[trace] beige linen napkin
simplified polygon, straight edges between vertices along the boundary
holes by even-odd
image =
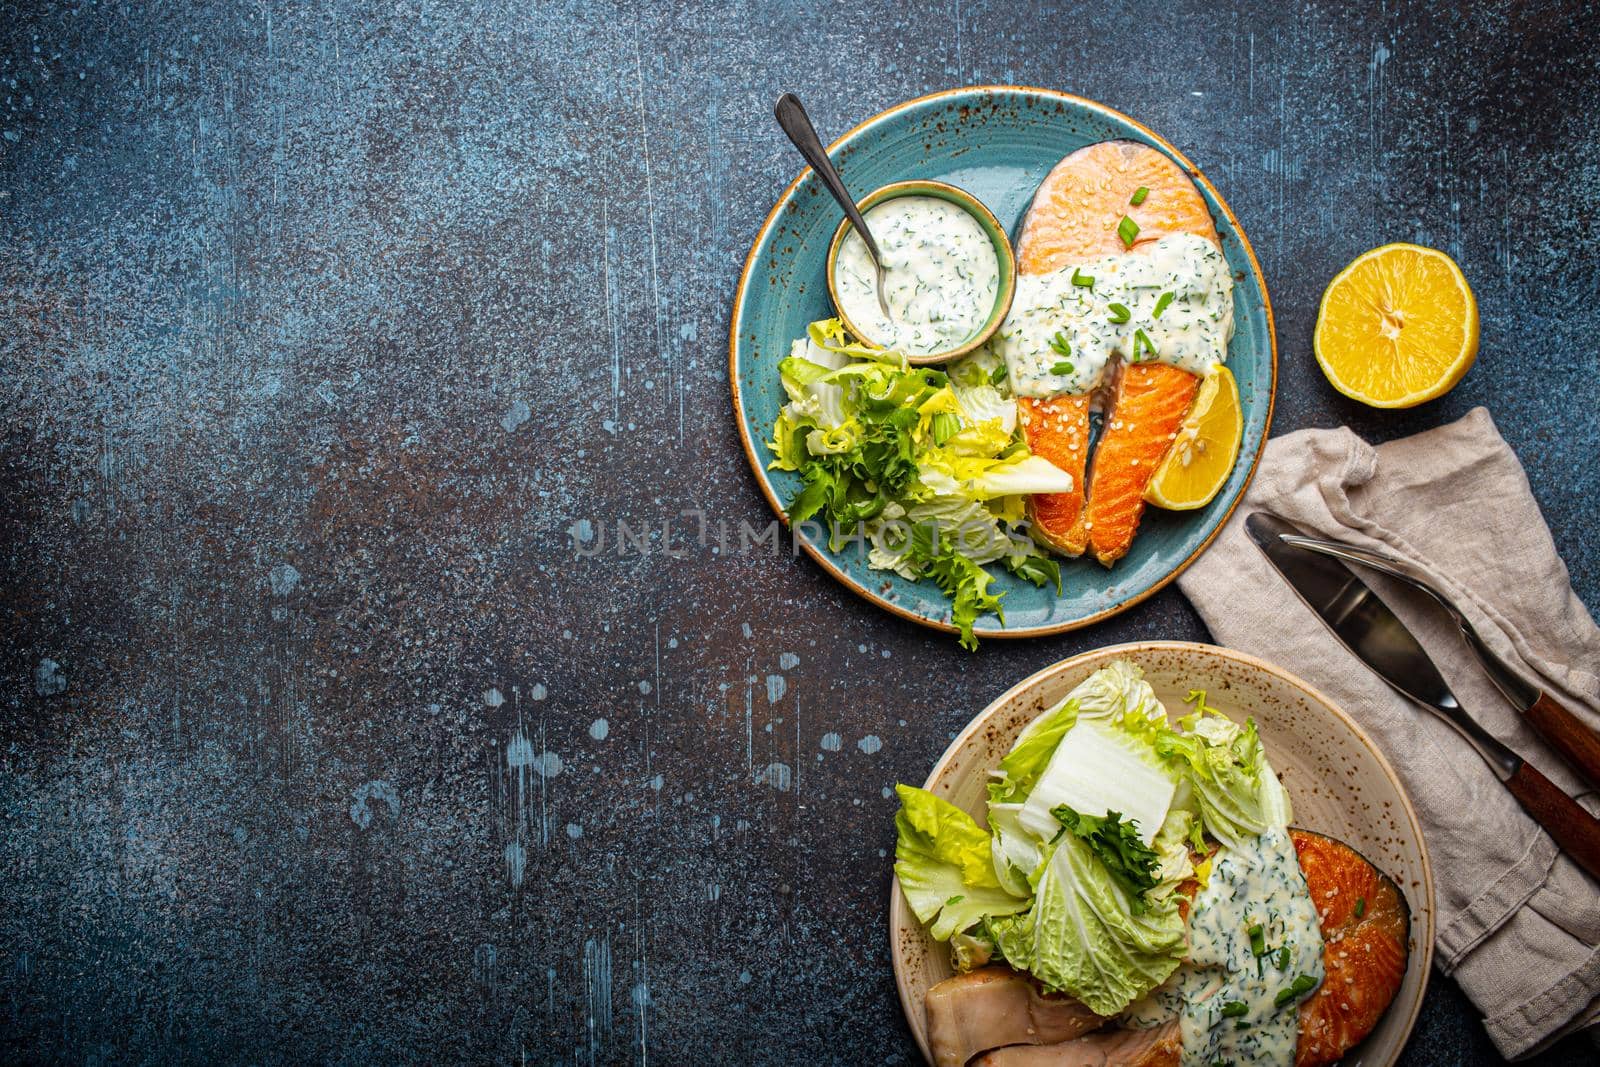
[[[1301,431],[1268,442],[1250,491],[1212,547],[1179,580],[1218,642],[1265,658],[1301,676],[1349,712],[1376,739],[1408,789],[1423,824],[1435,874],[1438,967],[1455,978],[1484,1015],[1488,1034],[1507,1058],[1521,1058],[1600,1016],[1600,888],[1555,847],[1468,746],[1445,725],[1404,701],[1343,647],[1289,588],[1242,529],[1243,517],[1257,508],[1277,512],[1305,530],[1384,550],[1422,567],[1457,602],[1492,649],[1597,729],[1600,724],[1600,631],[1574,592],[1518,461],[1481,407],[1452,424],[1373,448],[1346,429]],[[1485,676],[1444,615],[1416,593],[1369,571],[1364,577],[1417,635],[1466,709],[1560,786],[1594,808],[1599,800],[1524,723]]]

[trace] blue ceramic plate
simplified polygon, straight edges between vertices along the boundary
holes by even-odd
[[[1148,508],[1129,554],[1109,570],[1090,559],[1062,560],[1063,590],[1038,588],[995,567],[996,587],[1004,592],[1005,624],[985,615],[975,628],[982,637],[1017,637],[1060,632],[1096,622],[1138,603],[1170,582],[1205,548],[1233,510],[1251,477],[1271,419],[1277,354],[1270,303],[1255,255],[1232,212],[1205,176],[1170,144],[1133,120],[1099,103],[1048,90],[1012,87],[975,87],[923,96],[872,117],[830,146],[830,153],[857,197],[890,182],[919,178],[942,180],[976,194],[1014,235],[1039,183],[1063,156],[1090,143],[1122,137],[1147,143],[1166,153],[1192,176],[1210,208],[1235,278],[1235,332],[1227,361],[1238,382],[1245,425],[1240,457],[1227,484],[1207,508],[1187,513]],[[730,373],[739,432],[761,489],[779,515],[800,484],[793,473],[767,470],[772,427],[785,399],[776,367],[811,320],[833,317],[824,270],[828,246],[842,214],[809,168],[785,190],[763,225],[746,262],[736,295],[730,330]],[[937,628],[950,629],[948,601],[932,582],[913,582],[867,567],[864,549],[848,544],[837,554],[804,532],[797,534],[804,550],[852,590],[896,614]]]

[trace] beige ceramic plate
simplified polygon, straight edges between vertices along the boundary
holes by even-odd
[[[956,738],[933,769],[924,787],[984,821],[987,775],[1013,743],[1023,726],[1062,698],[1092,672],[1119,656],[1137,663],[1169,712],[1180,708],[1189,689],[1205,688],[1210,704],[1239,720],[1254,715],[1269,758],[1291,796],[1297,825],[1348,842],[1399,884],[1411,911],[1411,951],[1406,974],[1393,1004],[1373,1034],[1341,1062],[1362,1067],[1387,1067],[1396,1061],[1416,1019],[1431,966],[1434,926],[1431,869],[1415,813],[1392,769],[1371,741],[1351,719],[1303,681],[1256,658],[1219,647],[1183,642],[1149,642],[1104,648],[1067,659],[1028,678],[995,700]],[[925,1058],[929,1057],[923,999],[929,987],[951,975],[946,947],[931,940],[910,911],[896,881],[891,886],[890,915],[891,952],[902,1009]]]

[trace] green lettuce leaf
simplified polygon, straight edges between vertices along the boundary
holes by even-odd
[[[1169,732],[1157,741],[1157,749],[1179,770],[1191,792],[1192,800],[1206,831],[1225,845],[1238,849],[1269,828],[1286,828],[1293,815],[1286,792],[1268,762],[1253,718],[1241,726],[1206,705],[1203,690],[1189,695],[1196,711],[1180,720],[1181,733]]]
[[[1100,1015],[1113,1016],[1160,985],[1177,967],[1187,951],[1183,922],[1173,892],[1155,893],[1137,913],[1130,897],[1109,875],[1093,851],[1073,833],[1062,833],[1056,840],[1038,878],[1033,908],[1015,917],[990,917],[988,928],[1000,953],[1014,966],[1028,971],[1050,991],[1066,992]]]
[[[991,776],[988,792],[991,805],[1021,803],[1042,775],[1063,736],[1077,721],[1080,707],[1075,696],[1069,695],[1066,699],[1028,724]]]
[[[990,836],[964,811],[924,790],[897,784],[901,807],[896,817],[897,842],[895,871],[907,900],[920,921],[930,925],[931,936],[943,942],[988,917],[1014,915],[1029,908],[1029,899],[1011,894],[1002,885],[992,866]]]
[[[961,646],[973,651],[978,647],[973,625],[979,615],[992,612],[1004,623],[1001,595],[990,593],[988,589],[994,577],[978,563],[957,550],[935,524],[923,523],[912,528],[907,558],[919,573],[931,577],[952,602],[951,622],[958,628]]]

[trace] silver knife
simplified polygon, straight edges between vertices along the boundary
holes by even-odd
[[[1289,542],[1304,535],[1281,517],[1256,511],[1245,518],[1246,531],[1293,590],[1349,650],[1395,690],[1448,724],[1473,748],[1536,822],[1590,875],[1600,880],[1600,822],[1553,784],[1544,774],[1484,729],[1465,711],[1413,634],[1382,600],[1350,569],[1332,557]]]
[[[1331,539],[1283,535],[1283,540],[1294,547],[1307,549],[1386,573],[1426,593],[1450,616],[1467,646],[1494,685],[1542,738],[1592,786],[1600,787],[1600,736],[1547,692],[1528,682],[1485,643],[1465,614],[1427,577],[1414,571],[1407,563],[1376,550]]]

